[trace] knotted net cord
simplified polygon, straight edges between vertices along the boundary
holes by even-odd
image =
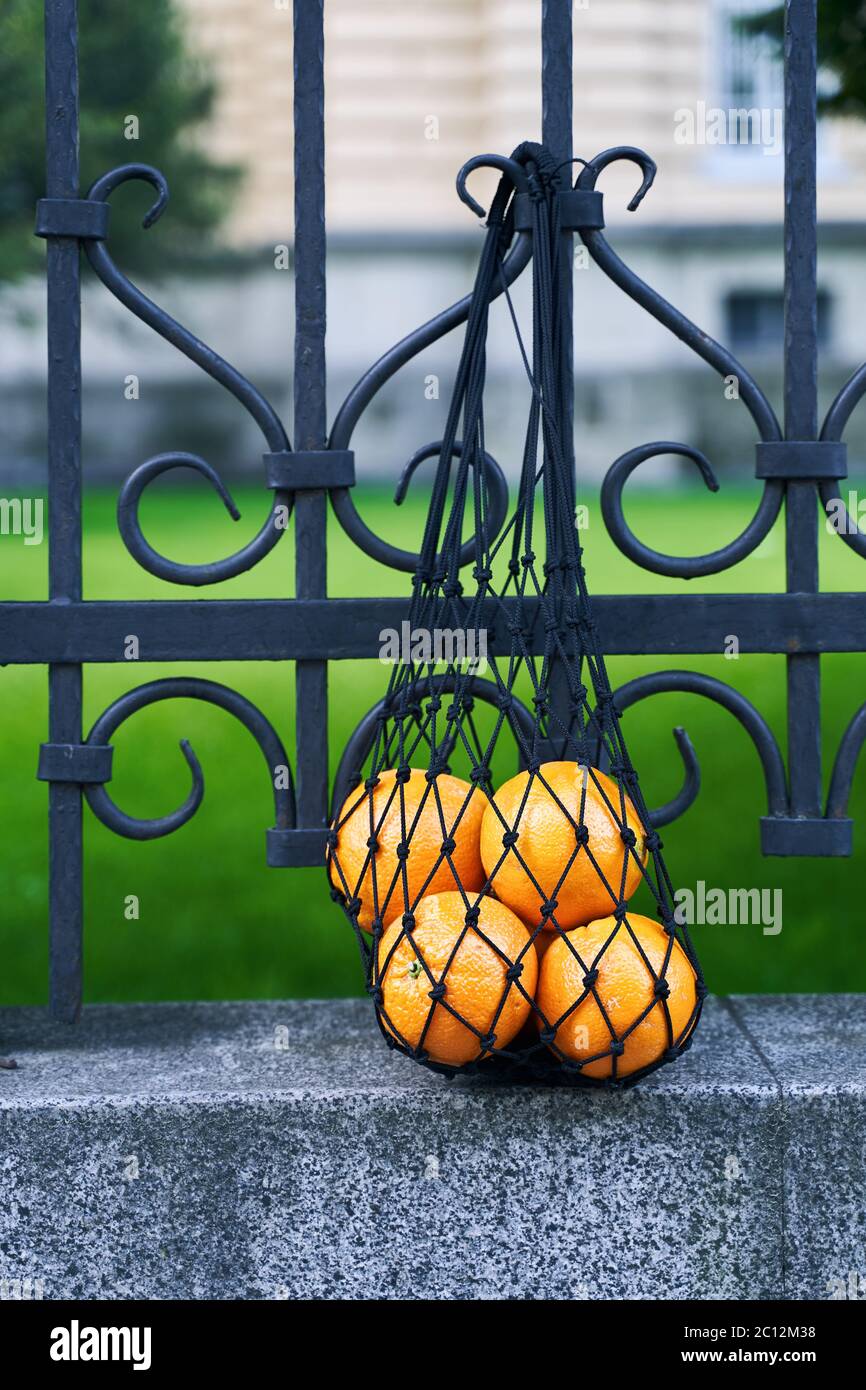
[[[571,371],[559,290],[563,241],[559,217],[560,171],[544,146],[526,142],[511,156],[526,172],[532,223],[532,352],[528,357],[504,278],[503,259],[514,233],[514,185],[504,174],[491,205],[408,608],[410,630],[478,630],[492,619],[509,640],[505,654],[490,656],[486,696],[493,709],[492,729],[484,734],[475,715],[479,680],[470,662],[402,659],[393,668],[374,732],[367,775],[344,805],[329,837],[329,879],[355,930],[385,1041],[440,1072],[504,1070],[508,1075],[602,1085],[631,1082],[682,1053],[691,1041],[706,990],[688,930],[674,916],[674,891],[624,737],[592,614],[576,523],[567,382]],[[497,538],[489,537],[485,460],[484,400],[490,303],[496,287],[504,289],[531,393],[514,513]],[[614,925],[601,950],[587,960],[557,920],[557,894],[580,854],[587,856],[608,896]],[[519,849],[520,820],[534,784],[539,783],[574,829],[574,847],[552,892],[546,893]],[[506,966],[504,989],[489,1026],[483,1033],[448,998],[448,972],[468,932],[475,932]],[[496,874],[512,854],[539,896],[538,916],[517,959],[509,960],[478,919],[482,898],[496,893]],[[564,938],[581,971],[584,990],[558,1019],[548,1019],[522,982],[524,960],[546,926]],[[617,1029],[598,991],[599,962],[620,930],[627,932],[652,981],[651,1000],[624,1028]],[[448,864],[466,916],[444,969],[433,971],[413,935],[416,909],[442,863]],[[466,892],[454,863],[455,837],[473,795],[485,796],[501,822],[504,848],[480,892]],[[383,984],[396,951],[407,937],[429,984],[430,1007],[419,1039],[410,1043],[386,1012]],[[650,890],[667,942],[661,969],[655,970],[629,920],[625,884],[633,863]],[[591,994],[611,1036],[608,1048],[578,1062],[556,1046],[557,1029]],[[521,804],[511,825],[494,802],[491,760],[506,724],[528,777]],[[478,1057],[456,1069],[429,1059],[424,1043],[436,1010],[445,1009],[478,1039]],[[590,782],[618,828],[623,844],[622,865],[612,882],[594,855],[583,816]],[[622,1078],[616,1070],[627,1038],[656,1007],[664,1014],[668,1047],[657,1061]],[[696,1005],[677,1035],[669,1007],[666,974],[677,939],[696,972]],[[441,848],[419,891],[410,891],[407,867],[413,834],[431,801],[441,833]],[[545,776],[544,763],[572,759],[584,773],[579,815],[576,820]],[[368,847],[361,874],[349,878],[338,851],[339,831],[355,815],[365,815]],[[457,753],[469,763],[470,792],[449,824],[438,783]],[[497,1046],[496,1027],[511,989],[525,998],[534,1024],[509,1046]],[[394,806],[399,810],[401,840],[395,870],[386,874],[376,861],[377,836]],[[462,535],[468,511],[474,523],[472,585],[460,578]],[[420,759],[426,764],[424,794],[414,813],[406,804],[405,787]],[[386,956],[379,958],[385,915],[392,921],[400,907],[402,928]],[[359,924],[362,886],[372,897],[372,933],[368,936]],[[582,1068],[610,1057],[610,1080],[593,1081]],[[627,798],[640,823],[647,856],[643,862],[627,812]],[[388,768],[396,773],[388,797],[375,802],[373,793]],[[602,763],[617,791],[613,798],[596,773]],[[530,698],[526,709],[515,691],[528,678]],[[496,559],[507,575],[498,588],[493,576]]]

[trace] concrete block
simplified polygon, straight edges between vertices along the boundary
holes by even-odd
[[[781,1139],[784,1176],[785,1288],[792,1299],[866,1299],[866,997],[852,995],[735,997],[730,1004],[767,1062],[783,1101]]]
[[[771,1298],[783,1293],[782,1172],[779,1138],[783,1102],[777,1082],[727,1004],[711,998],[695,1045],[685,1057],[625,1094],[507,1085],[483,1078],[445,1081],[384,1047],[367,1001],[91,1006],[76,1030],[50,1025],[41,1009],[0,1010],[0,1050],[17,1058],[19,1070],[0,1072],[0,1280],[40,1280],[46,1298],[412,1297],[445,1298]]]

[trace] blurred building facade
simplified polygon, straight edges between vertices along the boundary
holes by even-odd
[[[480,244],[479,228],[454,193],[454,173],[470,154],[505,151],[540,132],[540,0],[326,0],[330,410],[380,352],[468,289]],[[764,5],[744,0],[574,0],[575,152],[585,158],[616,144],[640,145],[658,162],[657,182],[636,215],[624,210],[636,184],[634,166],[615,166],[603,178],[611,241],[637,273],[741,357],[777,402],[781,391],[782,293],[782,76],[771,49],[737,30],[736,16]],[[235,256],[230,272],[190,276],[159,285],[158,300],[256,381],[291,420],[292,39],[291,0],[177,0],[186,16],[189,40],[214,72],[220,96],[205,138],[211,155],[242,164],[245,180],[224,232]],[[697,444],[725,468],[749,474],[754,434],[743,407],[729,401],[719,379],[579,256],[575,276],[576,433],[579,468],[592,481],[624,450],[655,437]],[[121,476],[148,454],[170,447],[198,449],[227,472],[257,474],[260,445],[253,428],[232,402],[94,286],[86,295],[85,368],[95,426],[88,436],[91,476]],[[866,351],[859,306],[866,294],[866,124],[822,121],[820,143],[822,393],[828,398]],[[458,343],[451,336],[411,364],[380,394],[357,435],[360,472],[392,480],[414,448],[440,435]],[[520,361],[504,305],[495,310],[490,355],[490,448],[513,473],[527,404]],[[26,438],[30,388],[45,354],[37,332],[15,334],[0,351],[8,414],[21,461],[40,447]],[[41,289],[25,286],[14,305],[40,327]],[[855,456],[866,453],[866,429],[855,417],[850,434]],[[493,184],[480,172],[472,188],[483,203]],[[141,384],[132,410],[123,385],[131,375]],[[526,309],[525,287],[517,286],[515,306]]]
[[[485,150],[508,152],[523,139],[537,138],[540,125],[540,0],[326,0],[328,222],[336,232],[462,229],[468,214],[454,196],[454,173],[469,156]],[[781,170],[781,72],[764,42],[740,36],[733,22],[739,14],[768,8],[763,0],[574,0],[575,153],[586,157],[617,144],[641,145],[660,163],[659,188],[640,215],[653,223],[709,225],[779,221]],[[215,155],[244,164],[248,178],[228,231],[243,246],[286,236],[292,220],[292,79],[291,5],[272,0],[180,0],[193,42],[209,60],[219,82],[220,98],[208,142]],[[822,215],[825,220],[866,219],[866,128],[839,122],[822,132]],[[620,179],[610,173],[610,221],[622,221],[634,171],[625,170]],[[770,112],[764,123],[736,121],[728,131],[711,127],[710,112]],[[696,128],[690,140],[686,111],[695,116]]]

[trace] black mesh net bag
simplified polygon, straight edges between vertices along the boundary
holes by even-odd
[[[628,1084],[681,1054],[692,1040],[706,990],[687,930],[675,920],[673,889],[625,742],[591,612],[577,530],[564,340],[559,291],[559,172],[542,146],[524,144],[508,162],[490,211],[405,628],[411,645],[394,664],[384,698],[359,726],[338,772],[328,850],[329,884],[356,932],[380,1028],[387,1043],[435,1070],[602,1086]],[[505,285],[503,258],[514,235],[516,198],[521,197],[521,225],[532,225],[532,359],[511,314],[528,381],[528,417],[516,504],[504,527],[491,525],[492,464],[484,450],[485,355],[490,301]]]

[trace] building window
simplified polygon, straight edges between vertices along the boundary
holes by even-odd
[[[738,151],[755,150],[766,143],[770,132],[776,139],[781,132],[781,115],[784,105],[784,76],[777,46],[770,37],[743,32],[738,23],[744,16],[765,11],[768,6],[755,0],[716,0],[718,44],[717,92],[719,107],[728,114],[727,147]]]
[[[726,342],[734,352],[750,352],[779,351],[783,343],[784,327],[784,299],[782,291],[740,290],[729,293],[726,302]],[[817,330],[819,346],[825,347],[830,339],[831,299],[827,292],[819,289],[817,299]]]

